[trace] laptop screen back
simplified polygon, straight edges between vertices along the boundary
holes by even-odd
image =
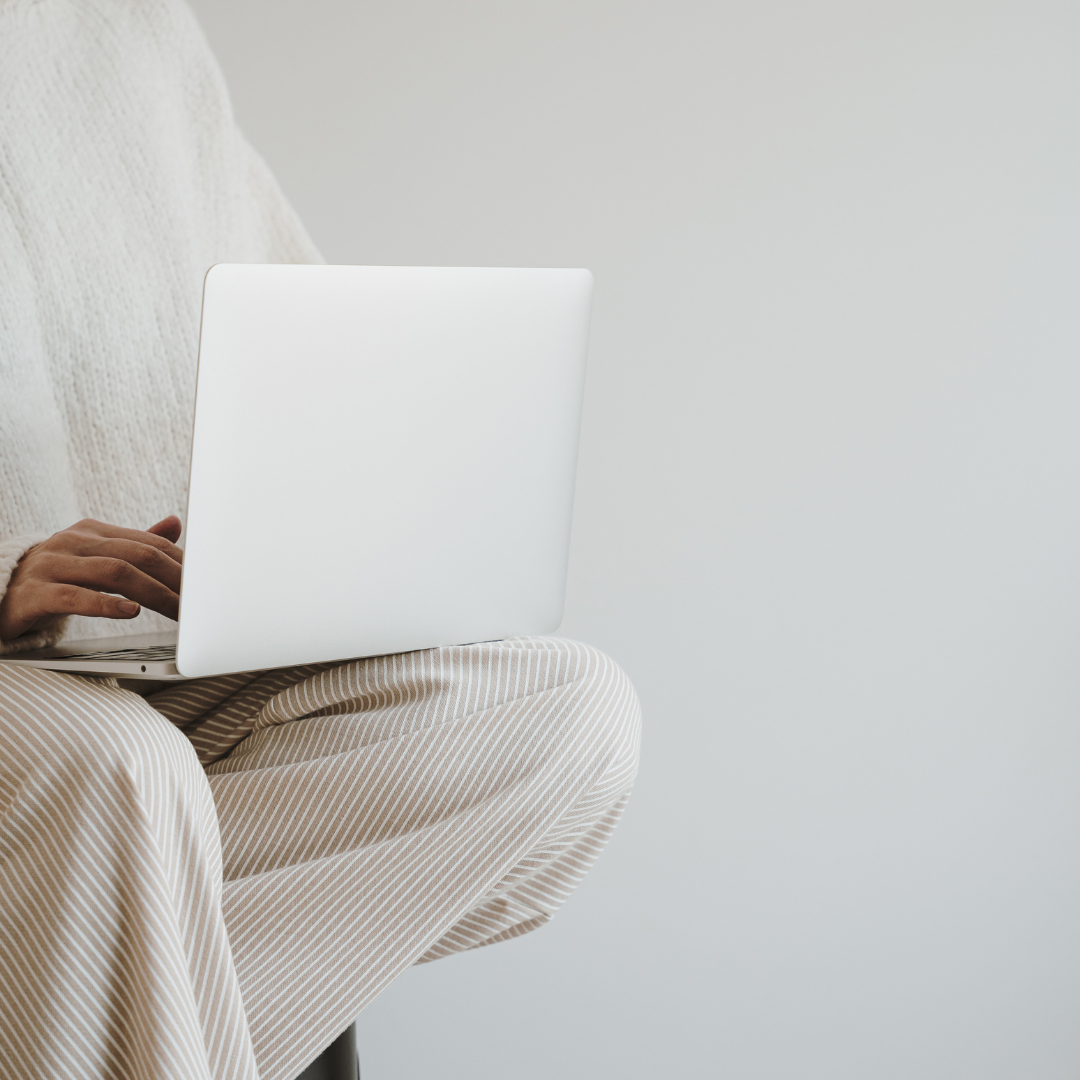
[[[388,653],[555,630],[562,618],[592,280],[584,270],[244,265],[217,265],[205,281],[177,661],[180,672],[194,676]]]

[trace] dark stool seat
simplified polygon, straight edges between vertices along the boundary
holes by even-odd
[[[354,1022],[314,1061],[301,1073],[297,1080],[360,1080],[360,1076],[356,1043],[356,1026]]]

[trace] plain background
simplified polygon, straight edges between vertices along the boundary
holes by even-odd
[[[329,261],[353,263],[588,266],[597,284],[565,633],[603,647],[631,673],[645,708],[646,737],[640,782],[623,825],[593,874],[549,928],[516,942],[409,971],[360,1018],[364,1080],[711,1077],[726,1080],[1074,1080],[1080,1073],[1080,153],[1080,10],[1074,2],[577,0],[197,0],[195,7],[228,77],[241,126],[266,157]]]

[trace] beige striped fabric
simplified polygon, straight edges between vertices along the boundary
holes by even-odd
[[[0,976],[4,985],[0,1030],[0,1070],[5,1077],[158,1080],[287,1080],[301,1072],[406,966],[519,935],[546,922],[597,857],[626,804],[637,765],[640,714],[633,690],[618,666],[593,648],[560,639],[526,638],[357,661],[177,683],[144,699],[112,682],[0,664]]]

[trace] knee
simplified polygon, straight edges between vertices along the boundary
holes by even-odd
[[[180,732],[136,695],[107,682],[56,672],[0,664],[0,771],[21,787],[29,782],[42,793],[48,788],[71,795],[73,788],[101,790],[121,779],[142,788],[159,786],[159,778],[202,775],[192,748]]]
[[[135,927],[162,895],[193,896],[220,889],[221,857],[213,797],[193,749],[181,733],[136,695],[108,682],[0,664],[0,856],[8,869],[3,902],[52,913],[92,896],[109,941],[118,941],[119,926]],[[65,916],[49,914],[46,923],[59,927]]]
[[[600,650],[579,642],[557,639],[554,643],[565,652],[567,668],[562,704],[584,758],[596,760],[597,755],[604,763],[604,771],[610,780],[617,776],[629,786],[637,772],[640,745],[641,719],[640,705],[634,687],[621,667]]]

